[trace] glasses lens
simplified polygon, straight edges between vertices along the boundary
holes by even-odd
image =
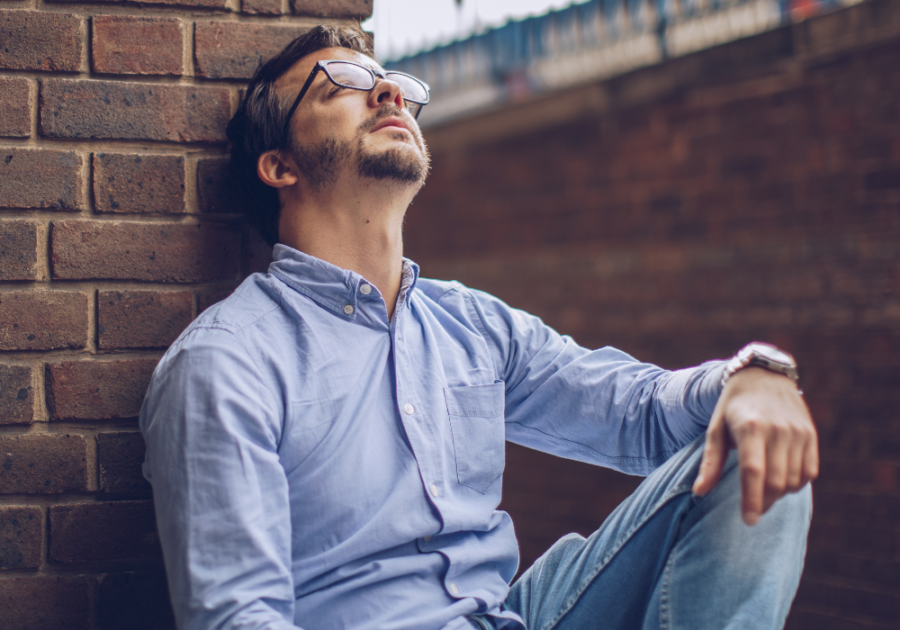
[[[339,84],[345,86],[364,90],[368,90],[373,88],[375,84],[375,79],[373,74],[367,70],[355,64],[342,62],[329,62],[326,67],[328,73],[333,80]]]
[[[422,83],[412,77],[401,73],[391,72],[386,72],[386,79],[396,82],[400,87],[403,98],[410,101],[421,104],[427,103],[429,99],[428,91]]]

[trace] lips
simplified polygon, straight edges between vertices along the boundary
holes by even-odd
[[[401,118],[394,116],[390,116],[381,120],[373,127],[372,132],[375,132],[386,127],[396,127],[404,130],[409,131],[409,127],[407,125]]]

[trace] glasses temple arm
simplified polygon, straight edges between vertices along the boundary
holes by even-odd
[[[304,84],[289,110],[287,114],[282,132],[283,137],[287,137],[289,132],[289,127],[292,117],[300,102],[309,89],[318,72],[323,69],[322,66],[317,63],[315,67]]]

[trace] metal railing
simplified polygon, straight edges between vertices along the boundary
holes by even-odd
[[[426,126],[545,91],[592,80],[600,79],[764,31],[830,9],[857,3],[864,0],[591,0],[542,15],[510,22],[462,40],[387,62],[386,66],[420,77],[431,85],[433,101],[423,111],[421,123]]]

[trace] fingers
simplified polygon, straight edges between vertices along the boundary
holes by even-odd
[[[748,525],[754,525],[759,519],[764,510],[764,499],[766,479],[766,447],[765,440],[760,423],[750,420],[743,423],[738,431],[736,438],[738,452],[741,487],[741,507],[743,520]]]
[[[721,415],[715,417],[707,429],[703,455],[700,466],[699,472],[692,489],[694,493],[701,496],[707,494],[719,482],[728,452],[727,435],[725,424]]]

